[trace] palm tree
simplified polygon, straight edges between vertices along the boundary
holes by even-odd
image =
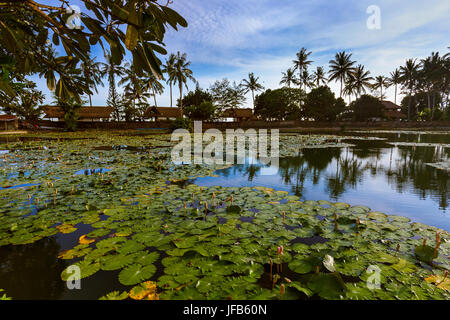
[[[191,62],[187,60],[187,54],[185,53],[181,54],[180,52],[177,52],[176,59],[174,66],[173,77],[174,75],[174,83],[178,83],[179,88],[180,92],[179,105],[181,116],[183,115],[182,103],[183,93],[183,84],[188,90],[187,82],[188,78],[194,82],[196,82],[192,74],[193,74],[192,70],[188,68]]]
[[[172,92],[172,88],[175,81],[174,70],[176,69],[174,68],[176,60],[176,55],[172,53],[173,54],[170,54],[168,59],[166,59],[166,63],[163,67],[162,71],[163,73],[167,73],[167,78],[166,83],[169,84],[170,88],[170,107],[174,106],[173,105],[172,100],[173,102],[172,96],[173,98]]]
[[[387,77],[383,76],[377,76],[376,78],[375,76],[375,81],[373,85],[373,88],[376,89],[380,89],[380,100],[384,99],[383,98],[383,87],[387,89],[389,86],[389,80]]]
[[[349,106],[351,102],[351,96],[354,95],[358,94],[358,93],[355,80],[354,78],[349,78],[346,82],[344,87],[343,90],[343,94],[348,96],[349,98]]]
[[[370,71],[366,70],[364,70],[364,66],[360,64],[355,68],[353,73],[350,78],[351,78],[352,86],[353,86],[358,97],[362,95],[361,94],[366,92],[366,88],[370,88],[371,87],[371,83],[370,81],[374,79],[368,75],[370,75]]]
[[[304,87],[305,93],[308,86],[309,89],[310,88],[314,85],[313,78],[313,76],[309,74],[308,69],[305,67],[301,75],[300,80],[301,85],[305,86]]]
[[[154,98],[155,107],[157,107],[156,95],[158,94],[162,94],[164,91],[164,87],[159,81],[157,77],[152,73],[153,74],[148,74],[143,80],[143,86],[145,90],[150,91],[151,91]]]
[[[402,79],[400,71],[397,67],[393,72],[390,73],[390,77],[389,80],[390,84],[395,86],[395,95],[394,102],[396,105],[397,91],[397,86],[402,83]]]
[[[297,58],[296,60],[293,60],[294,66],[294,70],[298,70],[299,72],[299,78],[301,78],[303,74],[304,69],[314,61],[312,61],[308,60],[309,54],[310,56],[312,52],[307,52],[307,49],[303,47],[300,51],[296,54]]]
[[[250,90],[252,93],[253,108],[255,105],[255,101],[254,92],[262,91],[265,88],[260,84],[258,83],[259,77],[255,77],[253,73],[249,73],[248,77],[248,81],[247,79],[243,79],[243,80],[242,88],[244,89],[244,93],[247,94]]]
[[[120,100],[119,95],[116,89],[116,76],[121,77],[125,75],[125,69],[119,65],[117,65],[113,62],[109,53],[105,56],[107,63],[102,63],[102,67],[100,71],[103,78],[106,74],[108,76],[109,90],[108,92],[107,105],[113,107],[116,120],[120,120]]]
[[[405,87],[409,89],[408,110],[408,121],[410,121],[411,115],[411,110],[412,94],[413,90],[417,77],[418,69],[418,65],[416,61],[416,59],[408,59],[405,64],[405,65],[400,67],[400,73],[404,83]]]
[[[325,73],[323,67],[319,66],[320,67],[317,67],[313,74],[313,80],[316,85],[316,87],[319,87],[321,82],[324,84],[326,84],[328,80],[325,75]]]
[[[81,68],[83,75],[87,82],[89,86],[89,87],[94,89],[96,93],[98,93],[97,86],[99,84],[103,86],[102,77],[100,69],[101,69],[102,63],[98,62],[95,62],[95,59],[90,59],[92,58],[88,57],[86,59],[81,62]],[[88,93],[88,95],[91,108],[92,106],[91,93]]]
[[[125,62],[125,74],[119,82],[118,85],[125,85],[124,90],[124,97],[131,102],[131,108],[130,110],[134,112],[138,111],[139,107],[140,106],[144,105],[149,95],[144,88],[144,84],[142,80],[138,75],[136,71],[136,67],[128,62]],[[125,120],[130,121],[129,116],[125,115],[128,119]],[[138,103],[135,103],[137,99]],[[142,119],[142,114],[140,116]]]
[[[285,72],[282,72],[282,80],[280,81],[280,85],[284,84],[285,86],[286,84],[289,89],[291,87],[291,83],[295,85],[299,85],[299,81],[295,76],[295,70],[294,70],[290,68]]]
[[[340,81],[340,97],[342,97],[343,84],[346,80],[350,78],[354,70],[353,66],[357,61],[351,61],[352,54],[348,54],[344,51],[341,52],[335,54],[335,59],[329,61],[330,67],[329,73],[330,75],[329,81],[338,80]]]

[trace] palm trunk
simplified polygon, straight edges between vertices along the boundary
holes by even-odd
[[[182,119],[183,115],[183,110],[182,95],[182,85],[179,86],[180,92],[180,100],[179,104],[180,110],[180,116]]]
[[[153,90],[152,88],[154,98],[155,106],[155,107],[159,107],[157,106],[156,95],[154,87]]]
[[[395,86],[395,98],[394,99],[396,105],[397,91],[397,83]]]
[[[253,104],[253,108],[255,108],[255,101],[254,92],[252,89],[252,94]]]
[[[91,108],[92,106],[92,104],[91,95],[87,95],[89,96],[90,106]]]
[[[170,107],[173,107],[172,98],[172,83],[170,83]]]
[[[343,80],[341,77],[340,82],[340,98],[342,98],[342,92]]]

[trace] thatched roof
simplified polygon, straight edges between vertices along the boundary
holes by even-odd
[[[80,119],[106,119],[110,118],[111,114],[114,110],[114,108],[110,107],[96,106],[91,107],[82,107],[77,110]],[[44,118],[64,118],[64,111],[58,106],[44,106],[43,110],[45,114]]]
[[[0,121],[14,121],[18,119],[16,116],[12,115],[0,115]]]
[[[148,108],[144,114],[145,119],[146,118],[150,118],[154,117],[159,118],[157,117],[166,118],[177,118],[181,116],[180,109],[177,107],[153,107],[155,106]]]
[[[390,101],[389,101],[384,100],[380,102],[384,105],[385,110],[396,110],[401,109],[401,107]]]
[[[228,118],[252,118],[253,114],[253,110],[248,108],[246,109],[228,109],[224,110],[223,115],[223,117]]]

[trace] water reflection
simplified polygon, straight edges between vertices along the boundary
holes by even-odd
[[[49,237],[38,241],[32,244],[22,245],[11,245],[0,247],[0,288],[4,289],[7,295],[15,299],[58,299],[61,295],[65,288],[65,282],[60,280],[60,275],[66,266],[65,261],[57,258],[60,247],[55,238]]]
[[[354,140],[350,142],[356,146],[347,148],[305,149],[300,156],[280,159],[278,172],[271,176],[260,175],[262,165],[257,163],[238,165],[216,172],[219,178],[209,177],[196,179],[196,184],[208,186],[214,185],[231,186],[264,186],[288,191],[301,197],[306,200],[317,200],[321,199],[367,205],[373,209],[388,213],[409,216],[412,220],[433,225],[450,231],[449,192],[449,173],[426,165],[426,163],[438,162],[449,157],[450,149],[439,147],[395,147],[383,141]],[[425,135],[421,135],[420,140],[437,142]],[[441,142],[448,143],[448,138],[439,137]],[[416,135],[408,141],[419,139]]]

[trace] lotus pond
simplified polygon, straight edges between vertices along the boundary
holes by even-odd
[[[69,134],[53,133],[6,138],[0,144],[0,294],[17,299],[366,299],[449,299],[450,217],[448,210],[449,183],[448,179],[449,133],[349,132],[339,136],[286,134],[280,137],[280,163],[270,176],[260,174],[261,164],[251,159],[247,164],[230,166],[176,165],[170,161],[171,135],[139,134],[132,132],[84,132]],[[68,290],[66,281],[71,275],[69,266],[76,264],[81,270],[81,289]]]

